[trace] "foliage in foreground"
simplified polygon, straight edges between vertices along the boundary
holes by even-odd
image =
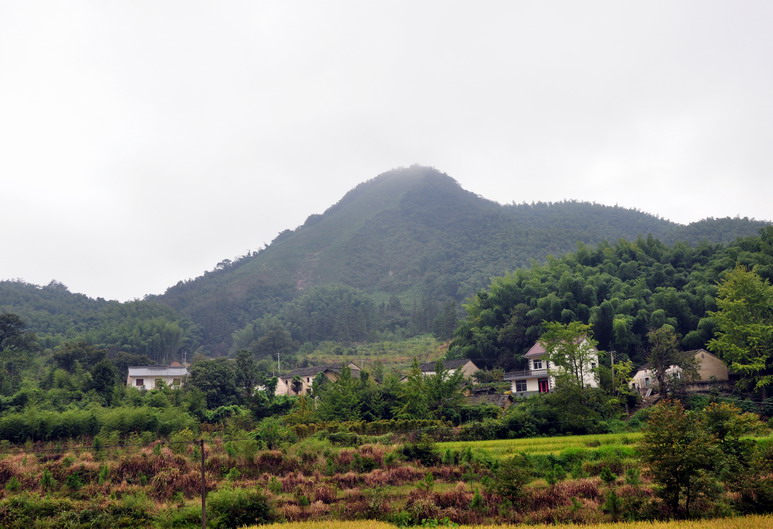
[[[694,521],[633,522],[604,523],[584,525],[582,529],[757,529],[763,527],[769,527],[773,522],[773,515],[757,516],[752,516]],[[259,529],[390,529],[395,526],[384,522],[374,521],[336,522],[303,522],[263,525]],[[459,529],[521,529],[523,526],[507,525],[453,525]],[[564,524],[531,525],[529,529],[577,529],[576,524]]]

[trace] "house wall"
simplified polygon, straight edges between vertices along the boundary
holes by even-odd
[[[471,362],[468,362],[465,364],[460,368],[463,373],[465,378],[469,378],[476,372],[480,370]]]
[[[729,380],[729,372],[725,363],[714,355],[705,351],[700,351],[696,353],[695,357],[699,364],[698,374],[701,381],[709,381],[713,380],[720,381],[725,381]]]
[[[162,380],[168,387],[180,387],[182,384],[182,376],[128,376],[127,381],[127,386],[150,390],[156,388],[156,380]],[[137,384],[137,379],[141,379],[143,383],[140,387]],[[177,385],[173,382],[177,380]]]

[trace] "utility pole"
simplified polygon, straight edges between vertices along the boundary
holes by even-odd
[[[614,360],[614,356],[615,352],[613,349],[611,352],[610,350],[611,366],[611,373],[612,385],[613,395],[617,396],[616,395],[617,391],[616,390],[615,381]]]
[[[207,525],[206,508],[206,491],[205,468],[205,446],[203,438],[199,440],[199,445],[201,457],[201,510],[202,512],[201,517],[202,529],[206,529]]]

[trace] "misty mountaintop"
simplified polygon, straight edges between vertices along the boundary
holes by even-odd
[[[183,313],[206,330],[206,343],[226,342],[233,331],[254,319],[273,312],[305,290],[319,285],[340,284],[359,289],[383,301],[397,295],[405,304],[425,298],[460,301],[487,285],[491,278],[553,255],[557,256],[576,249],[578,243],[593,244],[603,241],[630,240],[650,235],[667,243],[730,242],[738,237],[756,235],[765,222],[737,218],[708,219],[685,226],[636,210],[577,201],[502,205],[465,190],[451,177],[431,167],[416,166],[388,171],[355,187],[324,213],[309,216],[305,223],[293,230],[284,230],[263,250],[232,261],[223,261],[216,269],[192,280],[182,281],[154,299]]]
[[[460,302],[489,284],[492,277],[576,250],[579,244],[594,245],[603,241],[633,240],[651,235],[665,243],[724,243],[757,234],[767,222],[739,218],[707,219],[685,226],[643,212],[620,207],[573,201],[502,205],[464,190],[453,178],[430,167],[414,166],[386,172],[355,187],[322,214],[310,215],[302,226],[281,232],[265,249],[233,260],[225,259],[198,278],[178,282],[161,295],[125,303],[88,298],[55,281],[42,287],[18,281],[0,281],[0,312],[15,312],[40,336],[43,347],[53,347],[71,340],[83,340],[111,350],[146,355],[156,363],[179,358],[183,351],[225,354],[235,346],[234,333],[281,337],[293,351],[304,342],[322,340],[360,341],[376,335],[409,336],[436,331],[437,321],[445,322],[444,336],[453,331]],[[282,330],[272,335],[267,328]]]

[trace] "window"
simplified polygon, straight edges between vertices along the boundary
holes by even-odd
[[[163,382],[163,380],[159,378],[160,379],[155,379],[155,386],[156,388],[160,388],[162,386]]]
[[[591,362],[591,369],[596,369],[597,365],[596,362]]]
[[[525,392],[527,387],[526,380],[516,380],[515,383],[515,391],[518,392]]]
[[[142,386],[144,386],[144,379],[138,378],[137,378],[135,382],[135,385],[139,387]]]
[[[181,382],[182,381],[178,378],[174,378],[176,379],[173,379],[172,384],[174,386],[180,386]]]
[[[534,359],[533,362],[533,368],[534,370],[538,370],[543,368],[542,360],[540,359]]]

